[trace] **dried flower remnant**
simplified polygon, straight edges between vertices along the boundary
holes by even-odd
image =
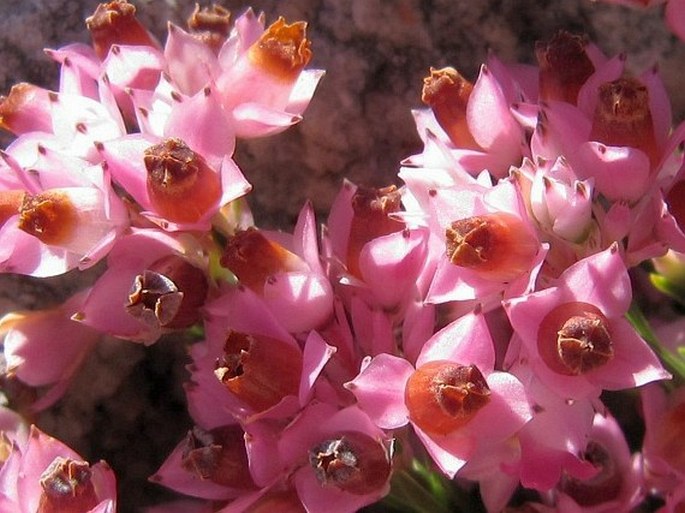
[[[221,6],[214,4],[210,7],[200,8],[200,4],[196,4],[195,9],[187,21],[187,25],[191,33],[201,42],[212,48],[213,51],[218,54],[221,47],[228,37],[231,30],[231,15],[229,11]]]
[[[199,310],[204,303],[208,289],[207,279],[203,271],[181,257],[174,255],[169,255],[154,262],[140,275],[136,276],[132,289],[129,294],[126,309],[130,314],[146,323],[170,329],[182,329],[193,325],[199,320],[200,316]]]
[[[550,369],[558,373],[573,376],[584,374],[604,365],[612,359],[614,355],[613,344],[609,322],[599,309],[592,305],[581,302],[572,302],[559,305],[547,314],[540,324],[538,339],[538,349],[543,360]]]
[[[183,454],[181,464],[186,470],[195,474],[204,480],[209,480],[220,485],[240,489],[251,489],[255,486],[249,471],[247,454],[245,446],[244,432],[240,425],[235,424],[215,428],[209,431],[205,431],[198,427],[189,432],[186,438],[186,445]]]
[[[76,208],[67,194],[56,191],[48,191],[35,195],[25,194],[19,211],[19,228],[29,234],[34,236],[44,243],[50,245],[60,245],[69,241],[73,235],[78,223]]]
[[[283,17],[279,17],[277,21],[270,25],[261,36],[248,50],[248,57],[253,64],[268,72],[272,76],[284,82],[294,82],[300,73],[308,63],[312,56],[310,41],[306,37],[306,23],[302,21],[287,25]]]
[[[641,150],[648,156],[653,166],[658,162],[659,156],[649,100],[649,92],[646,86],[633,77],[623,77],[616,80],[602,84],[599,88],[599,99],[594,114],[590,139],[611,146],[626,146]]]
[[[549,42],[537,42],[535,46],[535,53],[540,68],[539,79],[539,98],[544,101],[555,100],[576,104],[580,88],[594,72],[595,68],[587,53],[586,48],[589,42],[586,36],[575,35],[563,30],[557,33]]]
[[[114,0],[110,2],[99,4],[92,16],[86,18],[86,25],[91,35],[94,50],[100,59],[104,59],[113,45],[138,45],[156,47],[157,45],[148,31],[135,17],[136,9],[134,5],[129,3],[125,0]]]
[[[357,495],[365,495],[381,488],[389,478],[391,470],[391,465],[388,452],[381,442],[362,432],[349,431],[344,433],[340,433],[334,438],[324,440],[313,447],[309,451],[309,462],[322,486],[334,486],[346,492]]]
[[[81,513],[89,511],[96,507],[100,502],[95,491],[91,478],[92,474],[88,462],[73,460],[69,458],[57,457],[42,474],[40,480],[42,491],[39,504],[36,513]]]
[[[281,245],[266,238],[258,229],[252,227],[245,230],[239,230],[228,241],[220,261],[222,266],[226,267],[234,273],[241,283],[255,292],[261,294],[268,277],[281,273],[297,271],[309,271],[308,267],[304,261]]]
[[[466,115],[468,102],[473,90],[473,84],[460,75],[457,70],[451,67],[446,67],[441,69],[430,68],[430,76],[424,78],[421,100],[431,108],[436,119],[456,147],[482,151],[482,149],[474,139],[469,129]]]
[[[464,366],[448,361],[435,360],[420,367],[408,378],[405,390],[405,401],[412,421],[423,430],[429,433],[445,435],[454,431],[467,424],[481,408],[488,404],[490,397],[490,390],[484,377],[478,368],[473,365]]]
[[[145,149],[144,162],[148,173],[147,180],[147,189],[151,201],[158,213],[173,222],[190,223],[199,221],[221,198],[221,184],[219,174],[209,167],[203,156],[193,151],[183,140],[171,138]]]
[[[359,267],[359,256],[365,244],[379,237],[400,231],[404,228],[404,224],[389,215],[400,211],[401,196],[396,186],[392,185],[382,188],[374,188],[358,187],[351,200],[353,213],[349,234],[346,259],[348,272],[358,277],[362,277],[361,271]]]
[[[508,281],[529,270],[540,244],[519,218],[511,214],[500,212],[500,213],[480,215],[454,221],[445,229],[446,254],[452,264],[476,271],[484,277],[500,281]]]
[[[580,506],[589,507],[614,500],[619,496],[623,484],[623,480],[621,472],[608,450],[599,442],[590,440],[583,455],[584,459],[597,468],[598,472],[591,479],[583,480],[564,474],[558,488],[570,497]]]
[[[258,336],[232,331],[227,334],[223,354],[216,363],[215,375],[226,388],[240,400],[256,412],[264,411],[276,405],[286,396],[297,395],[303,363],[301,353],[294,347],[285,342],[265,336]]]

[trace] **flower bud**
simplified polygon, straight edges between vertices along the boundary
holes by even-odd
[[[182,458],[182,467],[197,475],[204,480],[209,480],[220,485],[240,489],[251,489],[255,487],[249,469],[244,437],[245,434],[241,426],[236,424],[219,427],[208,431],[195,427],[187,434],[186,445]]]
[[[599,88],[599,100],[595,109],[592,127],[590,135],[590,140],[601,142],[609,146],[620,146],[636,148],[644,152],[649,158],[653,166],[659,161],[659,153],[655,137],[654,128],[649,102],[649,92],[646,86],[636,79],[631,77],[623,77],[616,80],[602,84]]]
[[[294,82],[311,58],[312,54],[310,47],[311,43],[306,37],[306,23],[302,21],[287,25],[283,17],[279,17],[277,21],[270,25],[255,43],[248,49],[248,56],[251,62],[265,71],[275,78],[285,82]]]
[[[147,181],[147,188],[150,199],[157,212],[172,222],[191,223],[199,221],[221,198],[221,182],[218,173],[211,169],[203,157],[191,149],[181,139],[171,138],[144,150],[144,162],[148,172]]]
[[[383,487],[389,478],[391,470],[391,464],[388,451],[381,442],[362,432],[350,431],[337,434],[336,438],[326,439],[309,449],[309,462],[322,486],[334,486],[343,491],[357,495],[365,495],[373,492]]]
[[[551,370],[560,374],[575,376],[583,374],[604,365],[614,357],[614,350],[609,322],[600,310],[591,304],[580,302],[570,302],[559,305],[547,314],[542,321],[538,333],[538,350],[543,360]]]
[[[575,35],[562,30],[557,33],[551,40],[545,43],[538,41],[534,47],[540,70],[539,77],[539,98],[545,101],[554,100],[567,102],[576,105],[579,91],[590,75],[594,74],[595,68],[586,51],[588,40],[586,36]]]
[[[42,491],[36,513],[81,513],[89,511],[96,507],[100,501],[97,496],[91,478],[91,472],[89,464],[85,461],[73,460],[69,458],[57,457],[41,475],[40,480]]]
[[[359,256],[365,244],[379,237],[400,231],[404,228],[404,224],[388,216],[400,210],[401,196],[395,185],[377,189],[373,188],[358,187],[351,200],[353,212],[349,235],[346,259],[348,272],[360,278],[362,277],[359,267]]]
[[[447,257],[452,264],[473,270],[489,279],[506,282],[519,276],[530,268],[539,248],[539,242],[519,218],[511,214],[500,212],[501,213],[480,215],[454,221],[447,227],[445,232]]]
[[[39,131],[50,133],[53,131],[52,120],[50,113],[50,93],[46,90],[28,83],[20,83],[12,86],[8,96],[0,96],[0,127],[18,135],[26,132]]]
[[[405,402],[410,414],[410,419],[421,429],[431,434],[445,435],[466,425],[480,409],[487,405],[490,399],[490,389],[480,370],[474,365],[464,366],[454,362],[438,360],[427,363],[419,368],[409,377],[405,389]]]
[[[198,322],[200,315],[199,311],[204,303],[208,289],[207,279],[204,272],[179,256],[169,255],[154,262],[140,275],[136,276],[132,289],[129,294],[126,309],[130,314],[146,323],[170,329],[181,329],[189,327]]]
[[[194,37],[211,48],[214,52],[218,54],[219,50],[230,34],[231,26],[231,15],[229,11],[221,6],[215,4],[210,7],[200,8],[200,4],[196,4],[194,11],[187,21],[187,26]]]
[[[263,292],[264,285],[271,276],[280,273],[309,270],[307,264],[300,258],[277,243],[269,240],[255,228],[251,227],[246,230],[239,230],[228,241],[220,261],[221,265],[229,269],[240,281],[244,285],[258,294]]]
[[[473,84],[460,75],[454,68],[448,67],[440,69],[430,68],[430,75],[424,79],[421,100],[431,108],[437,121],[449,137],[452,142],[456,147],[477,150],[483,150],[474,139],[469,129],[466,116],[468,102],[473,89]]]
[[[256,412],[264,411],[276,405],[286,396],[297,395],[303,366],[302,356],[299,350],[285,342],[265,336],[258,336],[232,331],[226,337],[223,354],[217,361],[215,375],[224,386],[241,401]]]
[[[86,25],[91,34],[94,49],[99,59],[104,59],[113,45],[130,45],[157,46],[149,33],[141,23],[137,20],[135,15],[136,9],[134,5],[129,3],[125,0],[113,0],[107,3],[100,3],[91,17],[86,18]]]

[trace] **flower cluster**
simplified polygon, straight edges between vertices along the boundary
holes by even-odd
[[[371,188],[345,181],[321,231],[310,203],[303,206],[292,233],[256,228],[244,197],[252,187],[233,158],[237,139],[269,136],[299,122],[324,72],[307,68],[312,55],[304,22],[266,21],[249,9],[234,20],[223,7],[196,8],[185,29],[171,24],[163,47],[136,19],[134,6],[123,0],[101,4],[87,22],[93,45],[73,44],[47,53],[62,67],[59,91],[19,83],[0,102],[0,125],[18,136],[0,156],[0,270],[43,278],[103,263],[104,270],[93,285],[52,310],[10,313],[1,319],[7,378],[42,391],[32,410],[47,409],[66,393],[71,380],[100,337],[109,336],[149,345],[171,332],[189,332],[186,395],[193,426],[150,480],[198,501],[158,506],[150,511],[352,513],[381,500],[406,512],[452,508],[420,485],[423,478],[453,493],[459,483],[476,483],[486,511],[628,512],[648,497],[663,501],[662,513],[681,511],[685,504],[684,406],[681,358],[658,345],[633,304],[632,270],[670,250],[685,251],[683,202],[685,126],[673,128],[669,100],[655,68],[636,76],[627,71],[625,56],[608,57],[584,37],[563,31],[534,47],[538,66],[508,65],[491,55],[473,83],[451,67],[430,70],[421,92],[425,107],[413,113],[424,150],[400,163],[401,186]],[[0,414],[0,505],[19,511],[86,513],[114,512],[117,494],[112,470],[104,463],[91,464],[9,411]],[[632,455],[623,428],[604,404],[605,393],[642,388],[646,432],[640,452]],[[676,376],[670,395],[658,383]]]

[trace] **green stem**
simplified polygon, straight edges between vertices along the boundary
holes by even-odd
[[[652,330],[648,321],[637,304],[633,302],[626,316],[629,321],[641,336],[650,346],[655,352],[661,360],[666,369],[674,376],[674,381],[682,382],[685,378],[685,359],[680,355],[675,353],[661,343]]]
[[[458,510],[453,510],[446,504],[436,499],[435,495],[428,489],[415,477],[411,471],[404,470],[395,473],[392,480],[391,487],[391,493],[382,501],[388,506],[404,513],[458,513]]]

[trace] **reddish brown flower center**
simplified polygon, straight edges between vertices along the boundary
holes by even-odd
[[[293,82],[301,71],[308,63],[312,55],[310,42],[306,37],[306,23],[302,21],[287,25],[283,17],[279,17],[279,19],[267,28],[258,41],[251,46],[248,52],[248,56],[253,63],[266,71],[276,78],[285,82]]]
[[[192,150],[181,139],[171,138],[144,150],[144,162],[148,173],[147,180],[147,189],[151,200],[159,214],[174,222],[197,222],[211,208],[216,205],[221,196],[220,176],[210,168],[202,156]]]
[[[558,373],[572,376],[586,373],[604,365],[614,357],[614,351],[609,322],[599,309],[592,305],[581,302],[571,302],[559,305],[546,315],[542,321],[538,333],[538,350],[543,360],[550,369]]]
[[[82,513],[90,510],[96,506],[99,502],[92,483],[90,466],[87,462],[74,460],[67,458],[57,457],[43,473],[40,479],[42,490],[38,507],[36,513]]]
[[[256,336],[232,331],[227,334],[223,355],[218,359],[215,374],[228,390],[244,403],[258,413],[274,406],[288,395],[297,395],[302,369],[302,355],[298,349],[285,342],[265,336]]]
[[[466,117],[467,105],[473,89],[473,84],[460,75],[455,68],[448,67],[440,69],[430,68],[430,75],[423,80],[422,101],[432,109],[436,119],[456,147],[479,150],[481,149],[474,139],[469,129]]]
[[[429,433],[445,435],[467,424],[481,408],[487,405],[490,399],[490,390],[484,377],[478,368],[473,365],[464,366],[448,361],[434,361],[421,366],[410,376],[405,388],[405,401],[412,421],[423,430]]]
[[[24,200],[25,192],[20,190],[6,190],[4,191],[0,191],[0,227],[2,227],[9,218],[19,213]]]
[[[659,154],[655,138],[653,122],[649,102],[648,88],[635,78],[629,77],[624,77],[611,82],[602,84],[599,89],[599,100],[595,110],[590,139],[611,146],[624,146],[639,149],[649,157],[652,164],[656,164]]]
[[[685,180],[681,180],[670,189],[666,197],[666,202],[668,205],[668,209],[676,221],[681,230],[685,230]]]
[[[359,256],[364,246],[369,242],[379,237],[400,231],[404,228],[404,223],[390,217],[390,214],[400,211],[401,196],[395,185],[377,189],[375,188],[358,187],[351,201],[353,216],[351,224],[346,257],[347,269],[349,273],[362,278],[361,272],[359,268]]]
[[[195,474],[204,480],[210,480],[223,486],[241,489],[251,489],[255,486],[249,471],[248,461],[244,438],[244,432],[240,425],[235,424],[206,431],[196,427],[188,433],[182,457],[182,465],[186,470]]]
[[[208,289],[206,277],[202,270],[194,266],[181,257],[174,255],[170,255],[156,261],[140,275],[136,276],[134,283],[128,297],[127,310],[130,314],[148,324],[173,329],[179,329],[186,328],[196,323],[199,319],[199,310],[204,303]]]
[[[586,52],[588,41],[587,37],[572,34],[565,31],[560,31],[547,43],[537,42],[535,49],[536,56],[540,67],[539,82],[539,95],[541,100],[556,100],[576,104],[579,90],[595,69]]]
[[[86,18],[86,25],[91,34],[94,50],[100,59],[104,59],[108,53],[112,45],[133,45],[156,46],[146,29],[135,17],[136,7],[125,0],[114,0],[107,3],[100,3],[91,17]]]
[[[78,222],[77,210],[67,195],[58,191],[48,191],[33,196],[25,194],[19,211],[20,215],[18,225],[20,229],[34,236],[47,245],[58,245],[63,244],[70,240],[74,233]]]
[[[231,15],[229,11],[221,6],[214,4],[211,8],[207,7],[201,8],[197,3],[194,11],[187,21],[187,25],[191,32],[203,42],[209,46],[217,53],[229,35],[231,28]]]
[[[279,273],[299,271],[303,271],[308,269],[307,265],[296,255],[287,250],[283,246],[269,240],[258,230],[253,227],[246,230],[239,230],[228,241],[220,261],[222,266],[226,267],[234,273],[241,283],[259,294],[262,293],[264,285],[271,276]]]
[[[531,268],[533,260],[538,251],[539,243],[535,237],[518,217],[507,213],[498,213],[470,217],[452,222],[445,230],[447,257],[452,264],[474,270],[488,278],[506,282],[520,275]]]
[[[584,454],[585,459],[598,468],[598,473],[588,480],[582,480],[565,475],[563,476],[559,486],[561,490],[572,498],[580,506],[589,507],[616,499],[620,493],[623,481],[620,470],[605,447],[598,442],[590,441]]]
[[[387,481],[390,475],[391,465],[388,452],[381,442],[361,432],[350,431],[340,433],[338,437],[325,440],[313,447],[309,451],[309,462],[322,486],[334,486],[346,492],[358,495],[365,495],[381,488]]]

